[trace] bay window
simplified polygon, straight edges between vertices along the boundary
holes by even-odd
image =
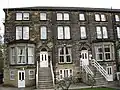
[[[62,47],[58,49],[59,57],[59,63],[71,63],[72,62],[71,49],[70,47]]]

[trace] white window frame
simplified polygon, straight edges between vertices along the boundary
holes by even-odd
[[[57,27],[58,35],[58,39],[70,39],[71,35],[70,37],[70,27],[68,26],[59,26]]]
[[[13,70],[10,70],[10,80],[15,80],[15,70],[11,69]]]
[[[102,27],[103,36],[104,40],[106,38],[108,38],[108,33],[107,35],[108,31],[107,33],[107,27],[102,26],[104,27]]]
[[[106,21],[106,16],[103,14],[101,14],[101,21]]]
[[[68,77],[73,76],[73,70],[71,69],[60,69],[59,72],[59,79],[62,80],[66,77],[65,74],[65,72],[69,71],[68,72],[67,78]],[[72,71],[72,72],[71,73],[71,71]],[[61,72],[62,72],[62,73],[61,74]]]
[[[17,49],[17,64],[26,64],[26,47],[24,46],[18,46]],[[23,52],[21,56],[19,53],[19,51],[21,47],[23,48]],[[21,62],[19,62],[19,58],[22,57],[23,58]]]
[[[97,26],[96,28],[97,36],[98,39],[102,39],[102,36],[101,27]]]
[[[120,21],[120,19],[119,15],[115,15],[115,21]]]
[[[69,20],[69,13],[64,13],[64,20]]]
[[[28,47],[28,64],[34,64],[34,48],[29,46]],[[31,55],[29,54],[30,50],[29,51],[30,47],[32,50],[31,51]],[[30,62],[29,57],[32,58]]]
[[[112,48],[110,44],[105,44],[100,46],[95,46],[95,50],[96,58],[97,61],[103,61],[103,60],[107,61],[108,61],[112,60],[113,56],[112,55],[112,50],[111,50],[113,47]],[[101,60],[98,59],[97,56],[98,54],[102,54],[102,60]],[[109,47],[110,51],[111,52],[105,52],[105,49],[104,51],[105,47]],[[106,59],[106,54],[110,54],[110,59]],[[98,48],[101,48],[102,50],[102,52],[98,52]]]
[[[57,20],[63,20],[63,16],[62,13],[57,13]]]
[[[44,40],[47,39],[47,27],[45,26],[41,26],[40,29],[40,35],[41,37],[39,38]]]
[[[81,13],[80,15],[79,13],[79,20],[84,21],[85,19],[85,15]]]
[[[117,27],[117,37],[120,38],[120,27]]]
[[[16,20],[22,20],[23,16],[22,17],[22,13],[18,12],[16,14]]]
[[[96,21],[100,21],[100,15],[99,14],[95,14],[95,19]]]
[[[16,26],[16,40],[21,40],[19,39],[28,40],[29,38],[29,26]]]
[[[29,13],[25,12],[23,14],[23,20],[29,20]]]
[[[80,38],[82,39],[86,39],[87,38],[86,31],[86,27],[84,26],[80,26]]]
[[[35,70],[33,70],[29,70],[29,80],[31,80],[35,79]],[[31,71],[34,73],[32,74],[31,75]],[[32,78],[30,77],[33,76]]]
[[[58,52],[59,56],[58,54],[59,58],[59,63],[72,63],[72,55],[71,48],[69,47],[60,47],[59,49],[58,47]],[[65,62],[61,62],[60,59],[61,55],[63,57],[64,61]],[[67,56],[71,57],[70,58],[70,62],[67,62]],[[60,54],[60,50],[62,50],[63,48],[63,53],[65,54]],[[67,55],[66,52],[67,52],[66,49],[67,48],[69,53]]]
[[[40,14],[40,20],[47,20],[47,14],[42,12]]]
[[[16,54],[15,49],[16,51],[15,47],[10,47],[10,64],[15,64],[15,59],[16,55],[15,52]]]
[[[22,39],[22,26],[16,26],[16,40]]]

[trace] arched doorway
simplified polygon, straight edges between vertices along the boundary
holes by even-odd
[[[47,48],[42,48],[40,52],[40,67],[48,67],[48,53],[46,49]]]
[[[81,55],[80,60],[82,63],[82,65],[89,65],[89,58],[88,51],[84,46],[81,50]]]

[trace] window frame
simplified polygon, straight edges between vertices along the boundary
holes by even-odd
[[[40,15],[40,19],[41,21],[46,21],[47,20],[47,13],[46,12],[40,12],[39,16]],[[45,14],[43,15],[43,14]],[[45,16],[44,15],[45,15]]]
[[[117,26],[116,29],[117,34],[117,38],[120,39],[120,26]]]
[[[96,37],[98,39],[108,39],[109,38],[108,35],[108,30],[107,26],[96,26]],[[98,38],[98,29],[97,28],[99,28],[99,34],[102,34],[100,35],[99,36]]]
[[[73,75],[73,69],[59,69],[59,80],[64,80],[62,79],[66,78],[65,76],[65,72],[68,71],[68,76],[67,77],[74,76]],[[61,72],[62,70],[62,74]],[[71,72],[72,70],[72,74]],[[61,77],[62,77],[62,78],[61,79]]]
[[[35,78],[35,70],[32,70],[33,69],[29,70],[29,75],[29,80],[34,80]],[[33,71],[33,74],[30,73],[32,71]],[[33,76],[33,78],[30,77]]]
[[[40,26],[40,39],[43,40],[47,40],[48,38],[48,30],[47,26]],[[47,33],[46,34],[44,39],[42,36],[43,35],[41,31],[44,30],[46,31],[43,33]],[[41,29],[44,28],[46,29]]]
[[[57,12],[56,17],[58,18],[55,20],[60,21],[69,21],[70,19],[70,14],[67,12]],[[67,18],[66,20],[66,16],[64,15],[68,15]]]
[[[11,80],[15,80],[15,70],[13,69],[12,68],[9,72],[10,81]],[[14,73],[11,73],[12,72]]]
[[[85,21],[86,20],[85,15],[84,13],[79,13],[79,20],[81,21]],[[81,15],[82,15],[82,16],[81,17]]]
[[[29,40],[30,38],[30,27],[28,26],[16,26],[15,28],[16,38],[14,39],[18,40],[22,40],[20,39],[25,40]],[[25,34],[24,30],[25,32],[24,28],[27,27],[28,27],[28,32],[26,33],[28,33],[27,37],[29,38],[23,37],[27,35],[23,35]],[[21,28],[21,31],[17,31],[18,29],[17,30],[18,27]],[[18,35],[20,35],[21,33],[21,37],[19,39]]]
[[[106,22],[107,21],[107,17],[106,14],[100,13],[95,13],[94,18],[95,16],[95,21],[98,22]]]
[[[72,63],[72,48],[70,47],[59,47],[58,50],[58,55],[59,59],[58,57],[59,61],[60,64],[65,63]],[[62,56],[64,60],[63,61],[65,62],[61,62],[60,59],[61,55]],[[67,62],[67,56],[71,57],[70,58],[70,62]],[[63,48],[63,54],[60,54],[60,48],[62,50]],[[67,53],[66,49],[69,48],[68,52],[69,52],[67,55],[66,51]]]
[[[70,40],[71,39],[71,29],[70,26],[68,26],[66,25],[66,26],[57,26],[57,38],[58,40]],[[62,32],[60,32],[61,30],[59,29],[61,27],[62,30]],[[69,28],[69,29],[66,29],[66,28]],[[68,33],[68,32],[70,32]],[[68,31],[67,30],[68,30]],[[66,31],[67,31],[67,32]]]
[[[120,20],[120,16],[117,14],[115,14],[114,17],[116,22],[119,22]]]
[[[112,52],[112,48],[113,48],[111,44],[105,44],[101,45],[96,45],[95,48],[95,56],[97,61],[111,61],[113,58],[114,57]],[[102,54],[102,60],[98,59],[97,56],[98,54]],[[109,52],[105,52],[105,47],[109,47],[110,52],[109,50]],[[106,54],[110,54],[110,59],[106,59]],[[98,48],[101,48],[102,50],[102,52],[98,52]]]
[[[30,13],[28,12],[16,12],[16,19],[18,21],[22,21],[22,20],[26,21],[30,20]],[[17,15],[18,16],[17,14],[22,14],[21,15],[21,19],[17,19]],[[24,14],[28,14],[28,19],[25,19],[25,18]]]
[[[86,28],[87,30],[86,26],[80,26],[80,39],[85,40],[83,39],[87,39],[87,32]],[[84,34],[85,34],[84,36],[81,30],[84,30]],[[83,28],[85,29],[82,29]]]

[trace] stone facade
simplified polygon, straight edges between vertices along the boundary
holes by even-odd
[[[29,69],[33,69],[36,71],[37,64],[36,63],[38,60],[40,66],[40,52],[45,48],[48,53],[48,57],[49,61],[52,61],[55,78],[58,79],[60,78],[60,70],[71,69],[72,71],[73,76],[77,76],[77,73],[80,73],[80,59],[82,50],[87,50],[89,55],[87,56],[92,55],[93,60],[97,58],[96,53],[96,48],[100,46],[104,46],[108,45],[110,48],[110,60],[107,61],[103,60],[98,62],[106,68],[108,66],[112,66],[114,81],[115,79],[115,74],[119,68],[116,68],[116,66],[119,66],[120,61],[119,56],[117,52],[119,51],[119,40],[117,36],[117,34],[116,27],[120,25],[120,21],[115,22],[115,15],[119,15],[120,14],[120,10],[110,9],[106,9],[86,8],[58,7],[30,7],[28,8],[12,8],[4,9],[5,13],[5,42],[8,48],[7,49],[6,58],[4,68],[4,84],[12,85],[17,87],[18,78],[17,74],[18,70],[25,70],[25,86],[28,86],[35,85],[35,79],[30,81],[29,82],[28,75],[29,77],[28,71]],[[9,50],[10,50],[9,46],[16,44],[20,45],[21,43],[24,44],[34,44],[34,50],[35,48],[34,57],[34,62],[36,62],[32,65],[27,64],[21,65],[17,64],[13,65],[10,64],[10,54]],[[69,47],[71,48],[71,52],[72,62],[70,63],[59,63],[59,48],[61,48],[62,47]],[[29,26],[29,39],[27,40],[19,39],[21,40],[16,40],[16,26]],[[58,38],[58,34],[57,29],[58,26],[69,26],[70,28],[70,39],[63,39],[59,40]],[[108,38],[103,38],[99,39],[95,37],[97,37],[96,27],[98,26],[102,27],[103,26],[107,27],[107,32]],[[29,13],[29,20],[16,20],[16,13],[25,13]],[[40,28],[42,26],[46,26],[47,28],[47,39],[45,40],[41,40],[40,37],[41,37]],[[68,13],[69,15],[69,20],[57,20],[57,13],[63,13],[61,14]],[[85,39],[81,39],[80,32],[80,26],[85,26],[86,30],[86,37]],[[96,21],[95,18],[95,14],[104,15],[105,15],[106,20],[104,21]],[[10,74],[9,76],[10,69],[15,69],[15,80],[10,81]],[[40,20],[40,13],[46,13],[46,20]],[[85,20],[79,20],[79,14],[84,14],[84,16]]]

